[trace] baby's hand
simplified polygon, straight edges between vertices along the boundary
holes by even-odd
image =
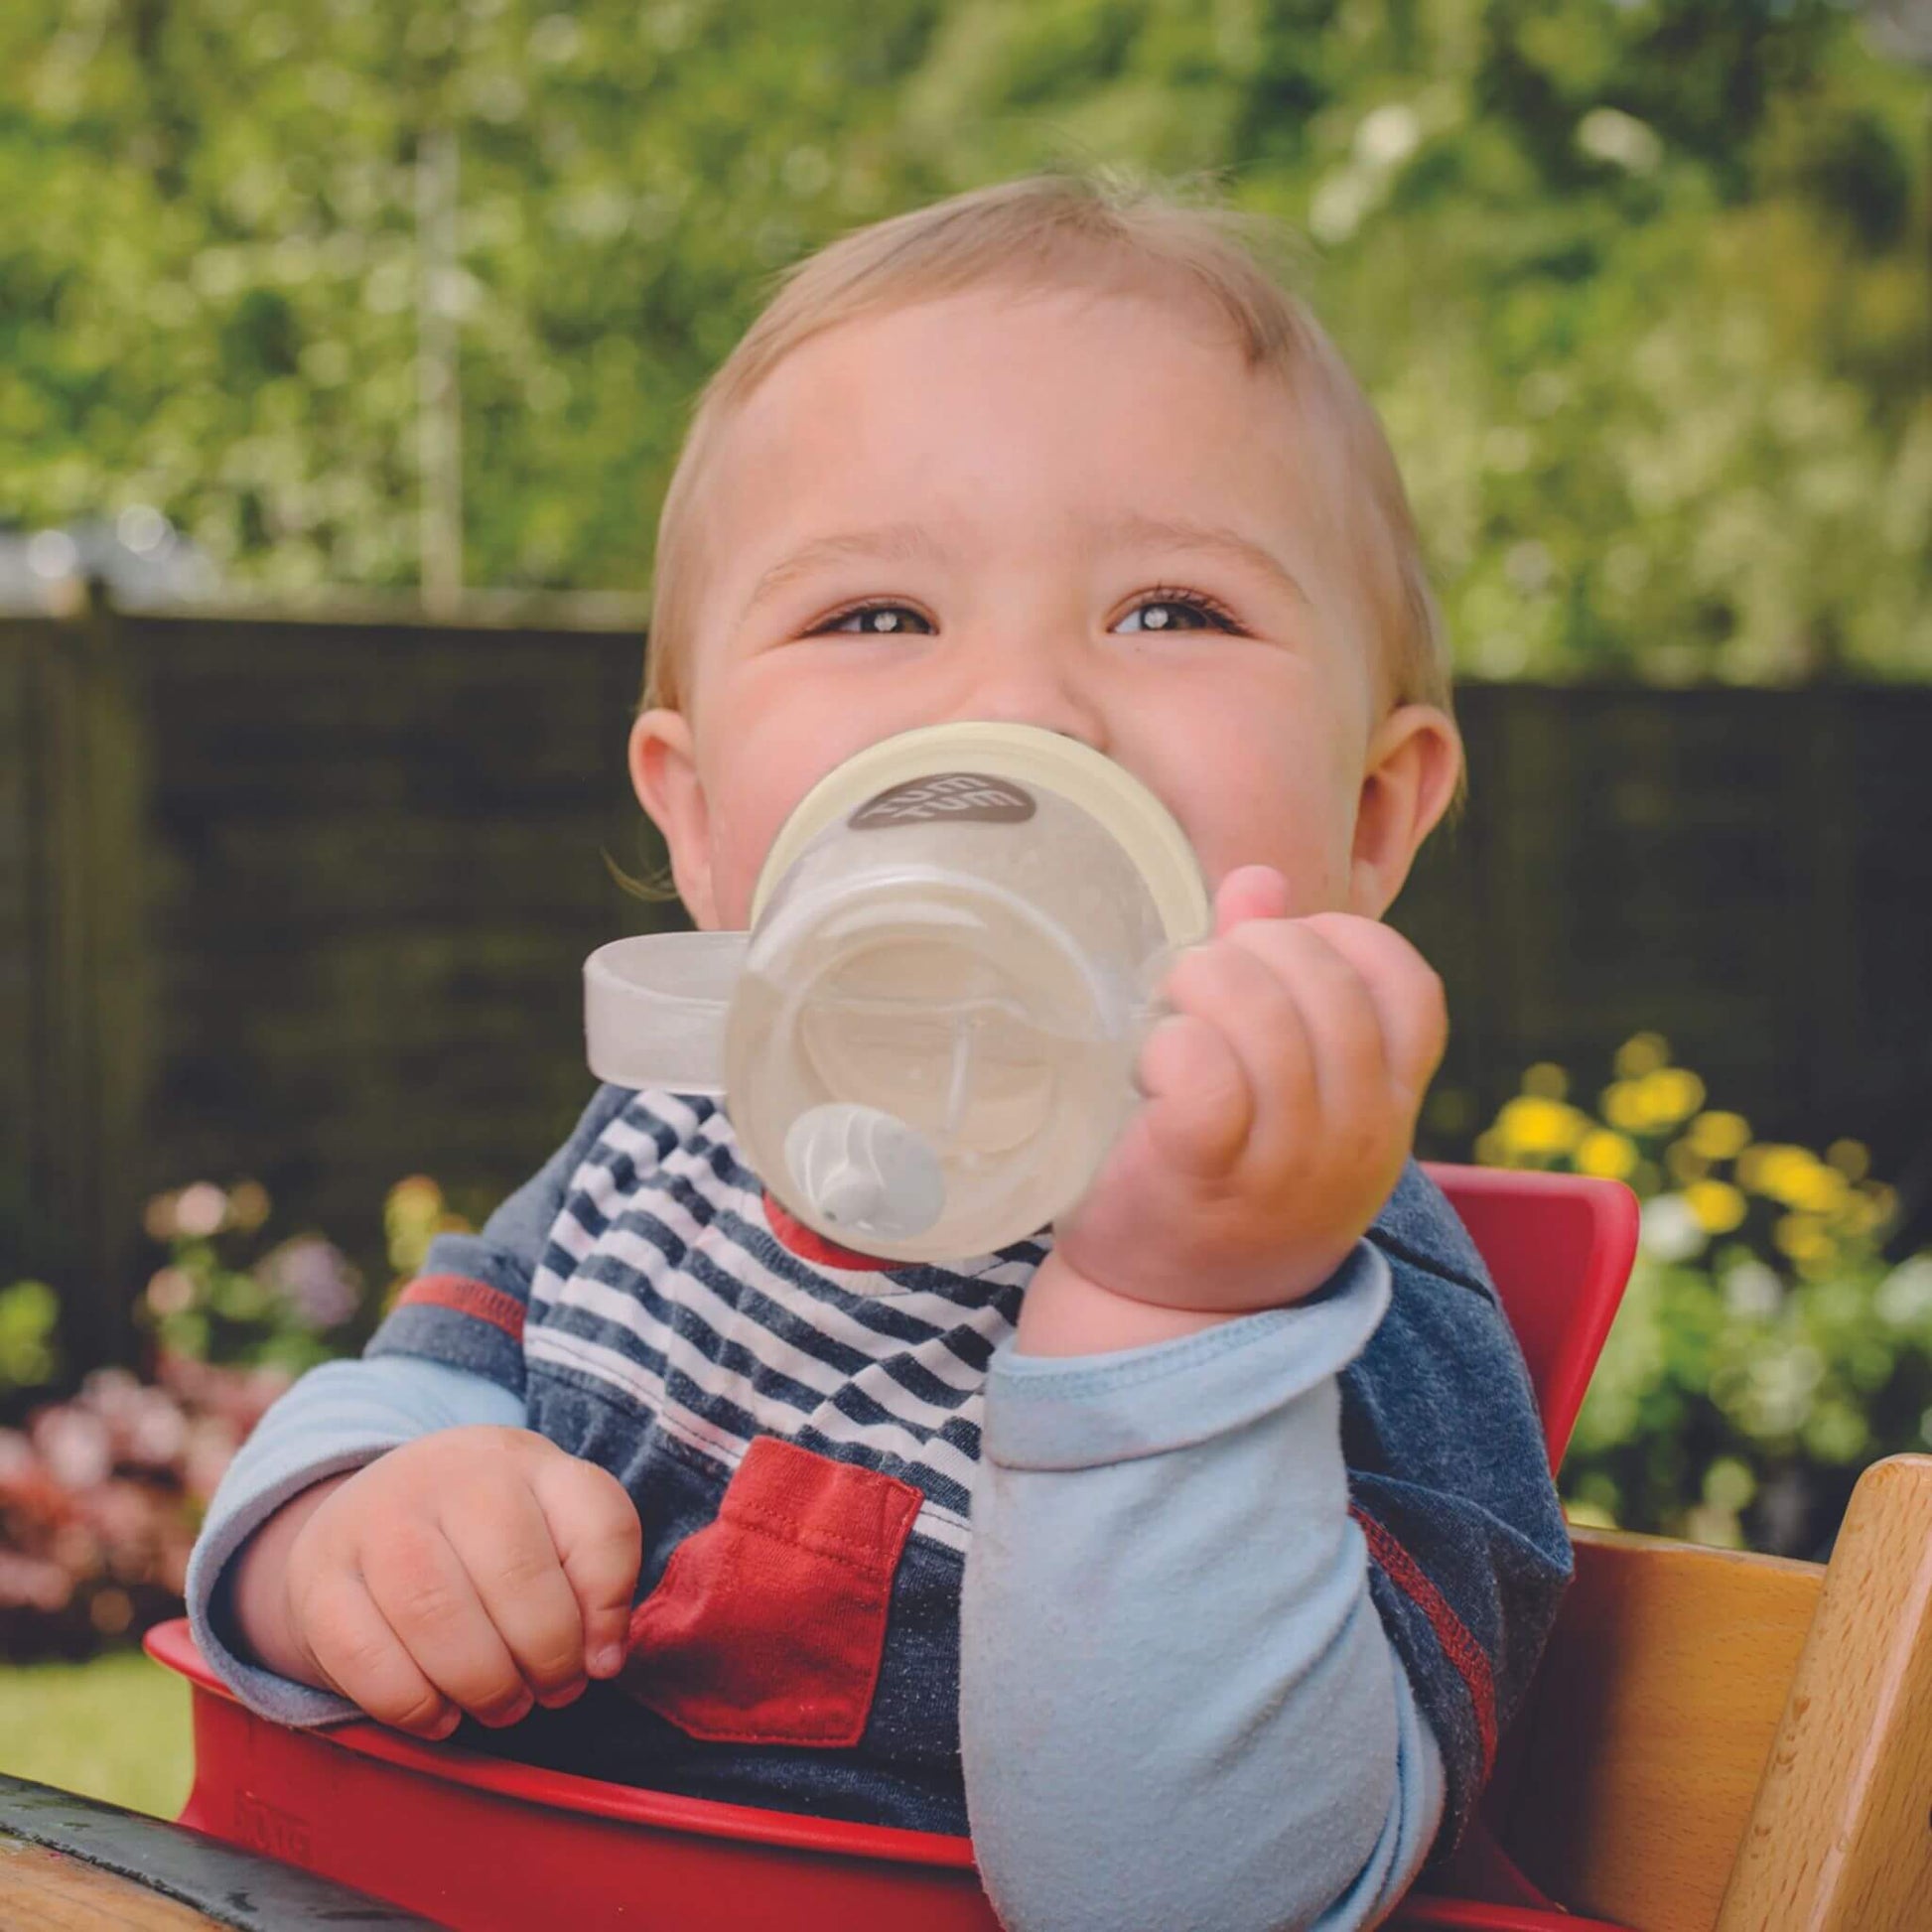
[[[347,1697],[380,1722],[427,1738],[447,1736],[464,1711],[492,1727],[517,1723],[537,1700],[556,1708],[582,1693],[589,1675],[609,1678],[620,1668],[640,1556],[640,1522],[622,1485],[607,1471],[522,1429],[472,1426],[441,1431],[390,1450],[341,1483],[313,1509],[288,1546],[280,1592],[285,1640],[300,1667],[285,1672]]]
[[[1272,867],[1243,867],[1227,876],[1216,895],[1216,937],[1179,958],[1162,990],[1173,1012],[1151,1031],[1139,1058],[1138,1081],[1147,1098],[1126,1125],[1085,1195],[1056,1226],[1051,1261],[1113,1294],[1166,1308],[1225,1313],[1293,1303],[1328,1279],[1386,1201],[1408,1156],[1421,1099],[1446,1046],[1447,1017],[1441,981],[1408,941],[1377,921],[1336,912],[1286,918],[1287,884]]]

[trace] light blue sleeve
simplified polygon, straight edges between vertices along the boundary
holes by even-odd
[[[237,1656],[224,1633],[226,1587],[232,1560],[250,1535],[288,1500],[321,1479],[368,1463],[386,1450],[438,1430],[471,1425],[526,1426],[524,1401],[489,1378],[419,1357],[399,1354],[327,1363],[307,1373],[271,1406],[223,1474],[190,1557],[185,1591],[193,1635],[207,1663],[252,1712],[285,1724],[309,1727],[362,1715],[352,1702],[268,1671]]]
[[[1349,1517],[1336,1375],[1364,1346],[1389,1303],[1388,1263],[1364,1241],[1316,1302],[1238,1318],[1188,1338],[1097,1357],[1032,1357],[1003,1346],[992,1361],[961,1611],[961,1735],[969,1819],[986,1887],[1009,1932],[1274,1932],[1376,1924],[1415,1877],[1434,1841],[1446,1796],[1443,1761],[1368,1595],[1366,1545]]]

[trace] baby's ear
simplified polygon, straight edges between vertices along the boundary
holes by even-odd
[[[1451,717],[1434,706],[1410,703],[1394,710],[1371,738],[1358,804],[1350,871],[1350,911],[1378,918],[1399,895],[1417,851],[1450,805],[1462,774],[1462,744]]]
[[[628,739],[628,766],[635,795],[665,840],[676,890],[699,929],[715,929],[718,923],[713,890],[708,805],[697,768],[692,734],[685,716],[672,709],[652,709],[638,715]]]

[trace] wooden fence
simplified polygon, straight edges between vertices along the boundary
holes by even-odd
[[[382,1194],[403,1173],[428,1171],[476,1212],[538,1166],[583,1104],[579,965],[603,939],[678,918],[622,895],[604,861],[646,870],[661,857],[623,779],[623,740],[641,666],[636,632],[93,614],[69,622],[0,622],[0,1283],[31,1268],[62,1282],[82,1359],[123,1353],[127,1296],[154,1258],[139,1229],[147,1193],[194,1177],[261,1179],[286,1226],[317,1225],[379,1271]],[[1932,690],[1652,691],[1466,688],[1458,699],[1472,765],[1469,808],[1431,848],[1396,912],[1449,980],[1455,1035],[1425,1126],[1431,1152],[1458,1154],[1531,1059],[1555,1057],[1594,1080],[1619,1038],[1653,1027],[1762,1131],[1819,1140],[1856,1133],[1924,1199],[1932,1107]]]

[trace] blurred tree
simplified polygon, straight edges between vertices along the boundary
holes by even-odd
[[[419,367],[418,143],[445,129],[462,155],[455,252],[429,310],[457,319],[464,569],[472,583],[612,588],[645,580],[650,525],[691,394],[759,306],[773,270],[847,225],[1056,159],[1220,174],[1237,204],[1281,215],[1312,237],[1306,280],[1387,416],[1433,548],[1462,664],[1477,673],[1788,680],[1830,669],[1932,673],[1932,425],[1925,75],[1833,0],[818,0],[808,9],[774,0],[424,0],[406,9],[353,0],[283,9],[255,0],[17,0],[0,21],[0,163],[10,187],[0,249],[0,443],[11,455],[1,509],[46,522],[142,500],[168,511],[240,579],[275,589],[419,581]]]

